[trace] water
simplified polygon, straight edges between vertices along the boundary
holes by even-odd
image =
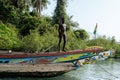
[[[85,65],[79,69],[74,71],[69,72],[62,75],[56,77],[46,78],[24,78],[20,77],[12,78],[1,78],[0,80],[120,80],[120,59],[106,59],[108,60],[98,62],[93,64],[89,64]]]

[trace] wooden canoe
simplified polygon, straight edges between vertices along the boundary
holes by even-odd
[[[69,62],[74,62],[74,61],[86,58],[93,56],[97,53],[101,52],[103,49],[100,47],[96,47],[92,48],[89,48],[81,50],[74,50],[63,52],[49,52],[33,53],[28,53],[20,52],[22,53],[12,52],[11,54],[7,53],[0,53],[0,63],[7,63],[11,64],[22,63],[54,63]]]

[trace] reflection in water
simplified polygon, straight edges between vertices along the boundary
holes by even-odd
[[[63,75],[57,76],[58,77],[44,78],[24,78],[18,77],[20,78],[16,77],[18,78],[1,78],[0,80],[120,80],[120,68],[119,70],[120,63],[120,59],[106,59],[108,60],[98,62],[94,64],[91,64],[85,65],[79,69],[74,71],[72,71]]]

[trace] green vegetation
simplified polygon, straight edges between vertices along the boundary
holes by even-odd
[[[82,49],[87,47],[88,46],[95,46],[93,45],[101,46],[105,49],[104,50],[114,49],[116,52],[115,58],[116,57],[120,56],[120,44],[115,41],[114,37],[110,38],[106,38],[105,36],[96,38],[91,40],[89,35],[85,30],[81,29],[76,29],[78,30],[73,29],[73,28],[78,26],[78,23],[73,21],[72,20],[72,16],[68,15],[66,11],[67,0],[57,0],[56,3],[57,4],[54,12],[53,16],[45,16],[41,14],[41,10],[42,11],[47,8],[47,6],[50,2],[50,0],[7,0],[0,0],[0,43],[0,50],[10,50],[19,51],[38,52],[45,51],[49,48],[51,49],[48,51],[55,51],[57,50],[58,40],[58,27],[59,19],[62,19],[60,18],[65,17],[65,21],[67,25],[67,41],[66,48],[67,50]],[[30,7],[32,7],[32,12],[29,11]]]

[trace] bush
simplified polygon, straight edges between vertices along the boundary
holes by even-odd
[[[39,51],[42,47],[43,45],[39,42],[41,42],[41,39],[39,38],[41,38],[39,34],[36,30],[32,30],[34,31],[30,31],[30,35],[25,36],[22,40],[24,44],[23,45],[23,49],[28,51],[29,52]]]
[[[86,46],[85,41],[81,39],[78,39],[74,33],[73,31],[68,31],[67,34],[67,40],[66,47],[68,50],[81,49],[85,48]]]
[[[11,49],[17,49],[21,46],[19,45],[20,41],[17,36],[18,36],[17,33],[16,28],[15,30],[15,26],[11,25],[7,25],[9,26],[7,27],[8,26],[2,23],[0,23],[0,49],[8,49],[6,50]]]
[[[53,36],[55,35],[49,32],[44,33],[44,35],[40,35],[38,29],[34,29],[36,30],[31,30],[30,33],[30,35],[25,36],[22,41],[24,42],[24,50],[27,50],[29,52],[35,52],[35,51],[39,52],[44,51],[48,48],[53,45],[55,46],[56,45],[56,41],[57,39]],[[53,50],[52,48],[51,52]]]

